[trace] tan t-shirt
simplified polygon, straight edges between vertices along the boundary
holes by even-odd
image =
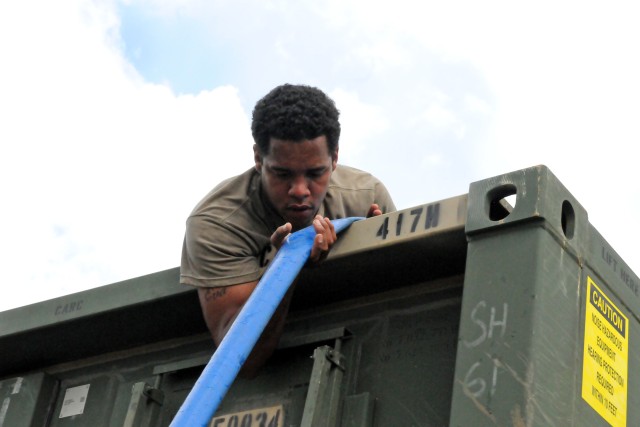
[[[277,227],[285,222],[263,198],[260,188],[260,175],[252,168],[246,172],[224,181],[214,188],[194,209],[187,220],[181,262],[180,283],[200,287],[216,287],[240,284],[259,280],[275,253],[270,244],[270,237]],[[366,216],[372,203],[377,203],[384,213],[395,211],[395,207],[387,190],[381,182],[370,174],[347,166],[338,165],[331,177],[326,197],[319,210],[318,214],[331,219]]]

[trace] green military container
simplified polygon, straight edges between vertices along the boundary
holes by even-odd
[[[338,426],[342,427],[449,426],[583,427],[640,426],[640,325],[639,279],[589,222],[586,210],[545,166],[538,166],[471,183],[469,193],[357,222],[343,233],[323,266],[302,271],[280,346],[255,380],[236,379],[209,425],[219,427]],[[143,427],[168,426],[213,353],[213,346],[203,321],[195,290],[178,286],[178,269],[173,269],[0,313],[0,427],[44,426]]]

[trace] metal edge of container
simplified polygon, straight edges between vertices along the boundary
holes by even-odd
[[[162,271],[13,309],[0,313],[0,346],[4,349],[0,377],[17,372],[151,343],[186,335],[206,332],[195,289],[179,285],[179,267]],[[464,266],[464,222],[466,214],[466,194],[440,201],[417,206],[356,222],[342,234],[325,263],[320,267],[302,270],[301,279],[310,283],[296,291],[292,310],[301,309],[311,304],[320,304],[378,291],[391,285],[389,280],[381,280],[375,268],[370,268],[373,259],[386,259],[389,250],[401,251],[410,257],[421,256],[430,251],[446,251],[442,247],[451,247],[450,235],[456,235],[455,244],[459,260],[455,268]],[[343,275],[345,281],[358,281],[357,287],[334,283],[335,287],[314,286],[337,274]],[[362,266],[363,272],[353,268],[353,264]],[[374,282],[374,286],[360,286],[366,282]],[[376,263],[378,268],[384,267],[384,263]]]

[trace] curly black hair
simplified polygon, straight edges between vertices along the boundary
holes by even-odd
[[[340,134],[339,113],[333,100],[320,90],[314,87],[303,85],[284,84],[273,89],[257,103],[253,111],[251,128],[254,140],[263,156],[269,153],[269,142],[271,138],[293,141],[299,141],[317,138],[324,135],[327,140],[328,149],[331,154],[337,149]]]

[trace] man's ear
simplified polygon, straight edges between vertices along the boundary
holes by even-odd
[[[335,170],[338,162],[338,157],[339,147],[336,147],[332,155],[332,170]]]
[[[262,167],[262,155],[260,154],[260,150],[256,143],[253,145],[254,157],[255,168],[260,174]]]

